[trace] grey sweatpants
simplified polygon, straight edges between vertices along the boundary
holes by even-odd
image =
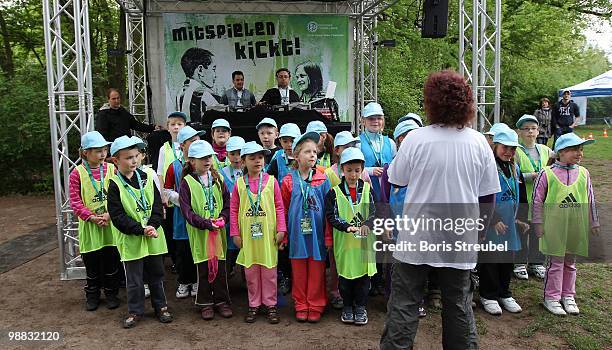
[[[144,283],[148,283],[151,295],[151,303],[155,311],[167,306],[166,298],[163,285],[164,275],[163,255],[151,255],[138,260],[126,261],[124,263],[126,278],[126,282],[128,309],[128,313],[142,316],[144,313],[145,302],[144,287]]]
[[[380,345],[381,350],[400,349],[412,349],[417,331],[419,319],[418,307],[421,302],[430,270],[435,269],[441,291],[443,308],[442,312],[443,332],[442,346],[446,350],[459,350],[478,349],[478,344],[476,326],[471,305],[472,301],[472,294],[470,290],[470,270],[462,270],[451,268],[437,268],[426,265],[414,265],[396,262],[393,264],[391,293],[388,303],[388,312]]]

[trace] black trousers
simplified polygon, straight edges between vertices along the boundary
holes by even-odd
[[[189,240],[174,240],[175,248],[176,266],[178,274],[178,284],[191,284],[197,282],[197,270],[195,264],[194,264],[190,246],[189,244]]]
[[[521,236],[521,250],[514,253],[514,264],[524,264],[529,263],[530,265],[535,264],[543,264],[545,259],[544,255],[540,252],[539,247],[539,239],[536,235],[531,228],[525,235]]]
[[[281,273],[283,278],[290,278],[291,276],[292,270],[290,261],[289,256],[289,246],[287,245],[283,250],[279,250],[278,252],[278,256],[277,271]],[[278,280],[280,283],[280,278]]]
[[[510,290],[510,283],[513,271],[513,263],[484,263],[479,265],[479,269],[478,271],[480,284],[479,285],[479,293],[482,298],[496,300],[500,298],[508,298],[513,296]]]
[[[230,303],[229,293],[227,279],[226,260],[218,260],[218,271],[216,276],[212,283],[208,283],[208,260],[197,264],[198,278],[198,292],[196,297],[195,304],[199,306],[204,306],[217,305],[223,303]]]
[[[116,296],[118,293],[120,279],[119,270],[120,260],[118,251],[115,246],[107,246],[98,250],[81,254],[82,259],[86,270],[86,284],[84,290],[88,299],[92,298],[98,300],[100,297],[100,290],[104,288],[105,296]]]
[[[162,255],[150,255],[141,259],[123,262],[126,274],[126,282],[128,309],[128,313],[142,316],[144,312],[145,297],[144,292],[144,283],[147,282],[150,290],[152,307],[157,310],[167,306],[163,283],[164,277],[164,267]]]
[[[470,270],[462,270],[444,267],[437,268],[426,265],[414,265],[396,262],[393,267],[392,276],[392,289],[390,298],[388,302],[388,312],[380,344],[381,350],[398,349],[412,349],[417,331],[419,320],[418,308],[422,300],[429,271],[435,269],[438,276],[438,282],[441,289],[443,309],[442,314],[442,344],[444,349],[461,350],[478,349],[478,341],[475,321],[471,305],[472,301],[472,294],[470,290]]]
[[[164,233],[166,241],[168,253],[167,253],[170,257],[173,264],[176,264],[176,251],[175,242],[173,238],[173,227],[174,207],[165,208],[166,215],[162,222],[162,228],[164,229]]]
[[[366,275],[355,279],[347,279],[341,276],[338,276],[339,284],[339,291],[344,303],[345,307],[350,306],[361,306],[365,307],[367,304],[369,288],[370,288],[370,277]]]

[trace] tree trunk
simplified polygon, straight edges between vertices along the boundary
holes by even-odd
[[[115,57],[115,73],[113,78],[115,85],[119,90],[123,96],[127,98],[126,87],[126,55]],[[122,50],[127,50],[126,43],[126,22],[125,13],[120,6],[119,10],[119,29],[117,43],[117,49]]]
[[[14,70],[13,53],[10,41],[9,33],[7,27],[2,11],[0,11],[0,33],[2,36],[2,52],[0,55],[0,67],[5,75],[9,78],[12,78],[14,75]]]

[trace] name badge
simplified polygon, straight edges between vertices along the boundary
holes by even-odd
[[[305,234],[312,234],[312,223],[310,218],[304,218],[300,220],[301,230],[304,235]]]
[[[256,223],[252,223],[250,226],[250,228],[252,239],[261,239],[263,236],[262,228],[262,224],[258,222]]]

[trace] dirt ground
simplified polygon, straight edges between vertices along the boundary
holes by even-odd
[[[246,324],[243,320],[247,304],[246,289],[238,276],[230,282],[230,290],[234,306],[234,318],[222,319],[217,316],[214,321],[203,321],[190,299],[177,300],[174,296],[176,276],[167,270],[165,288],[170,309],[176,318],[172,324],[162,325],[155,319],[148,303],[146,317],[134,330],[121,329],[121,321],[127,311],[124,289],[119,293],[123,303],[118,310],[107,310],[103,304],[96,312],[84,311],[84,281],[59,281],[58,250],[56,249],[1,275],[0,292],[0,307],[2,314],[0,321],[0,348],[51,348],[55,349],[74,348],[163,348],[172,349],[195,348],[218,349],[377,349],[385,318],[385,301],[383,297],[372,298],[368,305],[369,324],[362,327],[344,325],[339,321],[340,311],[328,310],[319,324],[298,324],[293,317],[290,303],[280,308],[281,324],[269,325],[262,315],[255,324]],[[481,349],[547,349],[571,349],[562,338],[538,332],[529,336],[521,335],[520,331],[544,310],[538,303],[539,297],[532,296],[520,301],[525,311],[517,315],[505,313],[500,317],[489,316],[479,307],[475,311]],[[55,212],[52,196],[10,196],[0,198],[0,244],[14,238],[55,223]],[[429,310],[429,315],[420,321],[415,350],[441,349],[441,319],[439,311]],[[59,331],[63,339],[58,342],[7,342],[7,331]],[[606,165],[602,164],[600,171],[591,169],[598,202],[610,202],[612,193]]]
[[[28,196],[14,195],[12,196],[0,197],[0,244],[25,234],[48,226],[54,224],[56,215],[55,210],[54,197],[49,195],[45,196]]]

